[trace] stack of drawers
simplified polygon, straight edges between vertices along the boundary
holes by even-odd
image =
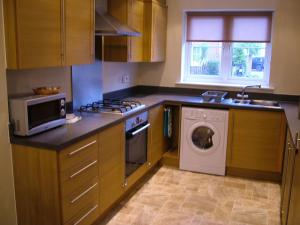
[[[99,215],[99,199],[98,154],[98,146],[97,137],[96,135],[75,144],[59,153],[60,186],[61,192],[61,202],[63,224],[72,225],[90,225]]]

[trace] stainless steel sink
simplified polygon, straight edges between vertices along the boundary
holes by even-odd
[[[242,105],[251,105],[256,106],[269,107],[280,108],[280,106],[279,102],[275,101],[265,100],[260,100],[244,99],[233,99],[232,102],[233,104]]]
[[[250,100],[250,103],[248,104],[253,105],[265,106],[270,107],[280,107],[279,102],[275,101],[265,100]]]
[[[233,102],[235,104],[250,104],[251,100],[245,99],[234,99]]]

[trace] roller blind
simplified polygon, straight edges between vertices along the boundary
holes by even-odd
[[[191,42],[264,42],[266,43],[271,41],[272,12],[268,11],[269,12],[187,12],[187,20],[186,41]]]

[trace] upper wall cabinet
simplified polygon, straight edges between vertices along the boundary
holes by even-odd
[[[161,62],[165,60],[166,50],[166,41],[167,19],[167,11],[166,2],[162,0],[158,1],[150,0],[145,0],[145,13],[144,36],[144,62]]]
[[[95,16],[94,7],[94,0],[64,0],[65,24],[65,49],[64,51],[66,56],[65,61],[65,65],[89,64],[94,61],[94,38],[94,14]]]
[[[82,64],[91,63],[94,58],[94,0],[88,0],[84,1],[76,0],[45,0],[41,1],[29,0],[4,0],[5,27],[6,41],[7,67],[10,69],[21,69],[60,66],[76,64]]]
[[[104,46],[104,60],[107,61],[136,62],[157,62],[165,60],[166,36],[167,9],[165,0],[110,0],[108,3],[108,12],[122,22],[141,33],[141,36],[137,37],[105,37]]]
[[[143,34],[144,18],[143,19],[144,12],[144,4],[142,0],[108,0],[108,12],[113,16],[123,23],[129,26],[142,34],[141,36],[137,37],[105,37],[104,44],[104,60],[109,61],[134,62],[141,62],[143,59]]]

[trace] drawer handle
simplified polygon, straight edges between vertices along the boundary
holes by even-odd
[[[96,143],[98,141],[95,140],[91,142],[73,151],[67,154],[70,156],[74,156],[73,155],[78,153],[79,152],[92,145]]]
[[[70,203],[73,204],[77,201],[82,197],[92,190],[93,189],[98,185],[97,181],[96,183],[87,189],[72,200],[71,199]]]
[[[87,165],[73,174],[71,175],[70,176],[71,179],[78,175],[87,169],[91,167],[97,163],[97,160],[96,160],[91,163]]]
[[[77,225],[81,223],[83,219],[84,220],[88,215],[89,217],[89,213],[90,214],[99,206],[97,205],[96,205],[85,214],[76,222],[72,225]]]

